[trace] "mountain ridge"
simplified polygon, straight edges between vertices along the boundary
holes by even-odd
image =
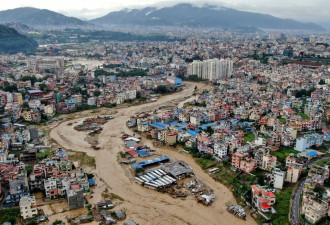
[[[19,33],[14,29],[7,26],[1,25],[0,26],[0,52],[3,53],[7,53],[28,52],[32,52],[38,47],[38,43],[34,40],[23,35]]]
[[[141,9],[126,9],[119,11],[111,12],[104,16],[89,21],[98,25],[129,25],[152,26],[182,26],[212,28],[227,28],[240,26],[251,27],[251,26],[263,29],[284,29],[305,30],[324,31],[325,29],[321,26],[311,23],[304,23],[296,21],[292,19],[281,19],[268,14],[257,13],[242,11],[230,8],[216,6],[206,4],[201,7],[186,3],[181,3],[173,6],[160,8],[152,7],[148,7]]]
[[[78,19],[74,17],[69,17],[59,13],[49,10],[45,9],[41,9],[29,7],[23,7],[19,8],[11,9],[8,10],[0,11],[0,23],[19,23],[31,26],[64,26],[68,25],[75,26],[81,26],[89,24],[84,21]]]

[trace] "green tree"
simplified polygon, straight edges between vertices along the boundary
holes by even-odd
[[[27,172],[28,175],[32,173],[33,169],[33,167],[31,166],[26,166],[25,168]]]
[[[321,79],[319,83],[319,85],[324,85],[325,84],[325,80],[323,79]]]
[[[97,90],[94,91],[94,96],[96,96],[97,97],[101,95],[101,91]]]
[[[142,92],[138,91],[136,93],[136,98],[139,99],[141,98],[141,93]]]
[[[38,224],[36,220],[32,220],[28,222],[28,225],[37,225]]]
[[[6,81],[3,89],[3,90],[7,92],[17,92],[18,91],[17,86],[16,84],[10,84],[7,82]]]
[[[40,90],[47,91],[47,85],[44,83],[43,83],[39,84],[39,86]]]
[[[80,77],[77,82],[79,84],[84,84],[85,82],[85,78],[81,77]]]
[[[14,80],[16,79],[14,75],[12,74],[11,73],[8,77]]]
[[[156,89],[156,93],[162,93],[160,94],[168,93],[168,88],[164,85],[159,85]]]

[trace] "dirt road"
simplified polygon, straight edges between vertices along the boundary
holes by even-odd
[[[122,132],[129,133],[133,133],[127,128],[125,123],[130,116],[134,115],[138,112],[147,111],[156,109],[160,106],[171,104],[178,104],[186,98],[192,95],[196,84],[192,83],[189,88],[181,92],[159,98],[157,102],[125,108],[118,109],[114,119],[105,124],[102,132],[99,137],[101,150],[97,151],[92,150],[89,145],[84,139],[84,134],[80,132],[75,131],[72,126],[67,126],[69,122],[82,121],[82,118],[65,122],[51,130],[50,135],[56,142],[65,148],[72,148],[73,150],[85,152],[89,155],[95,157],[96,163],[96,168],[95,173],[104,180],[111,189],[110,191],[120,196],[125,199],[124,203],[120,206],[127,208],[128,219],[132,219],[142,225],[148,224],[153,225],[157,224],[161,225],[190,224],[198,225],[211,224],[223,225],[236,224],[255,224],[254,220],[249,216],[246,221],[240,220],[226,211],[225,202],[235,203],[235,200],[230,190],[223,185],[215,181],[198,166],[190,155],[163,148],[158,150],[171,158],[179,159],[189,163],[198,178],[214,189],[216,195],[216,199],[212,206],[207,207],[197,203],[192,197],[185,200],[175,199],[167,195],[145,188],[130,180],[121,166],[117,161],[117,153],[123,149],[123,143],[121,139]],[[199,89],[207,88],[202,84],[197,84]],[[144,140],[145,143],[152,145],[149,140]]]

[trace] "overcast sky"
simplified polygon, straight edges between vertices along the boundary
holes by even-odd
[[[173,5],[179,2],[191,3],[200,5],[206,3],[219,5],[245,11],[264,13],[283,18],[291,18],[301,21],[326,23],[330,21],[330,0],[222,0],[218,1],[212,0],[206,1],[202,0],[198,1],[194,0],[187,0],[185,1],[177,0],[98,0],[1,0],[0,9],[1,10],[28,6],[56,11],[66,15],[89,19],[102,16],[112,11],[120,10],[124,8],[141,8],[147,6],[156,6],[160,7],[164,6]]]

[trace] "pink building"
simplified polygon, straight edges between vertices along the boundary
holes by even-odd
[[[250,173],[251,172],[257,168],[257,164],[256,160],[248,156],[248,154],[237,153],[233,153],[235,154],[232,154],[232,166],[236,168],[241,170],[246,173]]]

